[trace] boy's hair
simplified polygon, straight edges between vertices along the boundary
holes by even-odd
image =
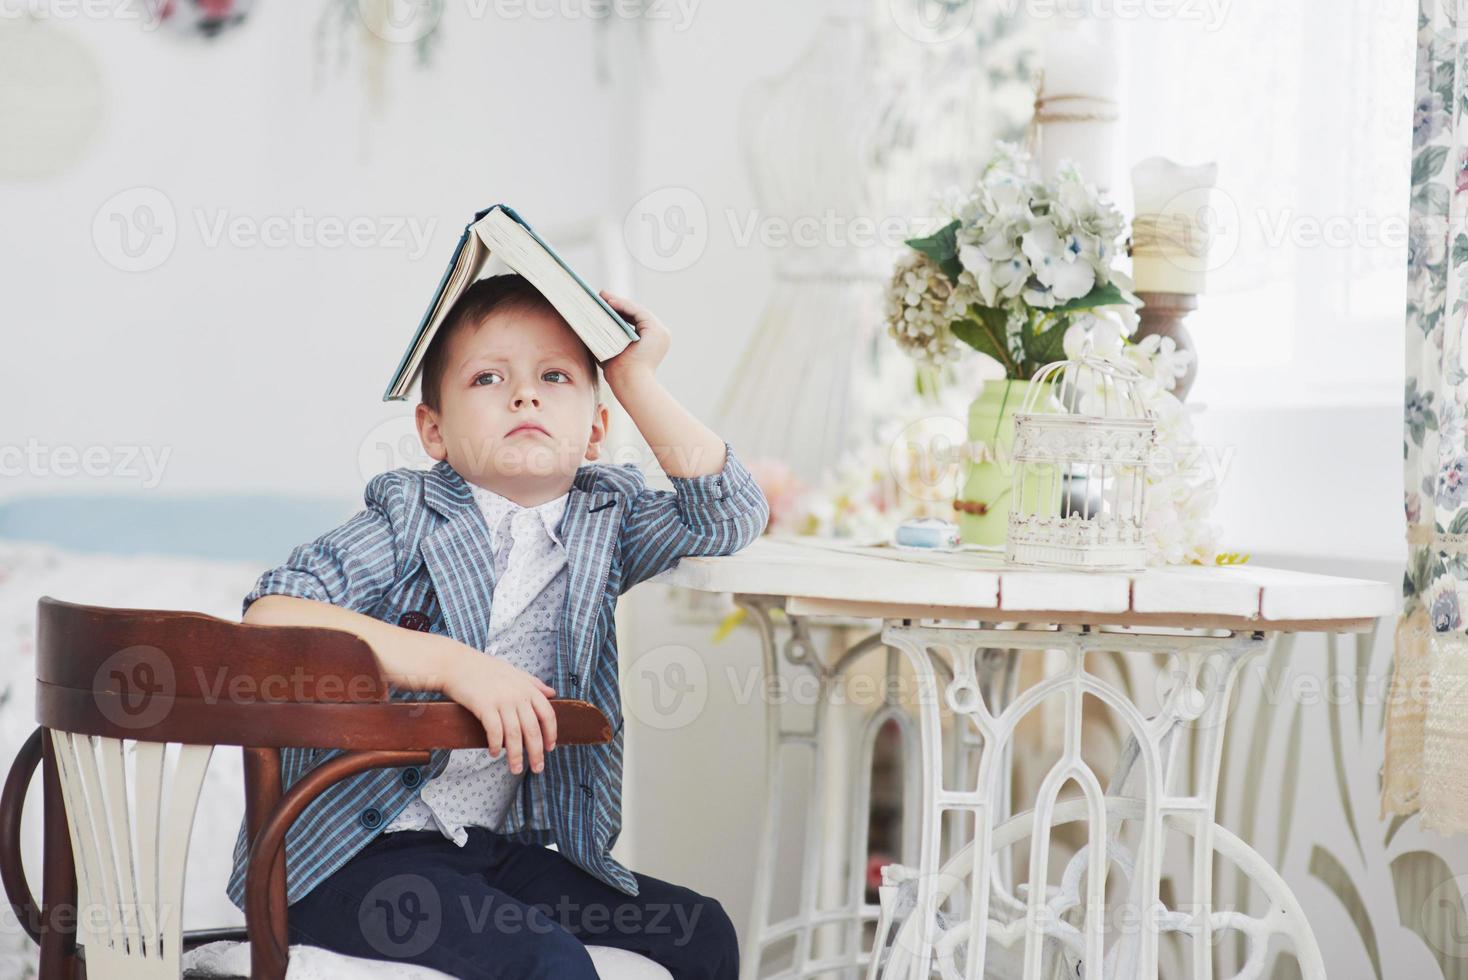
[[[445,362],[451,336],[463,328],[482,324],[491,313],[502,308],[516,306],[527,307],[540,306],[560,316],[548,299],[524,277],[517,273],[507,273],[483,278],[471,284],[452,306],[425,353],[422,365],[420,383],[420,400],[435,412],[441,411],[442,380],[447,366]],[[595,402],[600,400],[598,364],[589,348],[577,338],[584,356]]]

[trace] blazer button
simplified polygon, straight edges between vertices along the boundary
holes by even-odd
[[[378,808],[369,806],[360,814],[360,820],[364,827],[370,830],[375,829],[380,825],[382,818],[382,814]]]
[[[408,768],[403,771],[401,775],[401,780],[404,785],[409,788],[417,787],[422,782],[422,775],[420,770],[416,768]]]
[[[424,612],[414,610],[403,613],[399,618],[398,626],[413,630],[426,632],[430,630],[431,621]]]

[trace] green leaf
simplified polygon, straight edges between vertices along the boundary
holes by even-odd
[[[1447,147],[1439,146],[1432,146],[1426,148],[1414,158],[1412,169],[1412,186],[1416,187],[1426,183],[1440,171],[1446,159],[1448,151]]]
[[[956,283],[963,268],[958,259],[958,248],[956,237],[960,222],[956,219],[930,236],[906,240],[906,244],[927,256],[940,267],[949,280]]]
[[[1461,264],[1468,260],[1468,234],[1460,233],[1454,242],[1452,254],[1453,262],[1456,265]]]
[[[1447,572],[1446,563],[1442,556],[1435,556],[1430,560],[1427,575],[1425,581],[1428,585],[1442,577]]]
[[[1025,348],[1026,360],[1035,362],[1037,366],[1042,366],[1064,358],[1064,337],[1068,324],[1062,320],[1053,324],[1049,328],[1029,336]]]
[[[1415,933],[1422,941],[1424,949],[1436,960],[1442,978],[1454,978],[1462,976],[1461,942],[1468,930],[1468,914],[1454,869],[1440,855],[1419,849],[1399,855],[1389,865],[1400,926]]]
[[[1445,108],[1451,111],[1454,103],[1455,91],[1455,73],[1454,66],[1450,63],[1438,65],[1435,71],[1436,77],[1433,84],[1433,91],[1440,97]]]
[[[1006,345],[1006,313],[1002,310],[973,304],[969,309],[970,316],[954,324],[952,328],[956,337],[976,350],[994,359],[1005,367],[1007,377],[1018,377],[1019,366],[1015,363]]]
[[[1088,294],[1055,307],[1047,312],[1058,314],[1102,307],[1126,304],[1136,306],[1141,305],[1141,301],[1133,294],[1123,289],[1113,282],[1094,287]]]
[[[1314,845],[1308,865],[1309,874],[1323,884],[1338,900],[1342,910],[1353,925],[1372,966],[1372,974],[1367,974],[1364,968],[1359,971],[1362,976],[1373,976],[1378,980],[1383,976],[1378,944],[1368,905],[1351,877],[1350,873],[1332,853],[1319,845]],[[1450,874],[1448,879],[1433,879],[1423,876],[1420,880],[1451,880]]]
[[[1449,526],[1449,533],[1458,534],[1468,532],[1468,509],[1464,509],[1459,511],[1454,517]]]
[[[1421,211],[1428,214],[1447,216],[1450,208],[1450,194],[1448,189],[1445,185],[1438,183],[1428,183],[1417,188],[1413,194],[1413,203]],[[1468,116],[1468,104],[1464,105],[1464,113]]]

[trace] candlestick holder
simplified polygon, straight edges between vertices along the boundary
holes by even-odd
[[[1138,312],[1140,322],[1132,338],[1136,342],[1150,335],[1155,334],[1173,339],[1177,350],[1193,352],[1194,356],[1189,359],[1186,372],[1177,381],[1171,393],[1184,402],[1197,374],[1197,359],[1192,340],[1185,323],[1187,316],[1198,308],[1198,299],[1196,294],[1145,291],[1139,290],[1135,294],[1145,303]]]

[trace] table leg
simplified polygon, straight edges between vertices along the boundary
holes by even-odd
[[[1175,931],[1187,938],[1194,980],[1212,980],[1213,931],[1234,928],[1249,937],[1250,961],[1239,977],[1261,968],[1272,936],[1289,941],[1307,978],[1323,978],[1318,947],[1289,889],[1260,856],[1214,823],[1222,740],[1233,686],[1245,661],[1267,650],[1272,633],[1107,633],[1082,626],[1027,630],[919,626],[898,619],[885,624],[883,641],[903,651],[917,676],[923,767],[920,857],[906,885],[916,905],[899,925],[882,976],[927,979],[936,965],[943,976],[983,977],[987,973],[1039,980],[1056,970],[1088,980],[1105,976],[1157,978],[1160,935]],[[1009,755],[1018,723],[1050,697],[1062,701],[1065,730],[1061,756],[1046,773],[1030,812],[1011,817],[998,806],[1011,775]],[[1167,654],[1173,664],[1159,710],[1150,717],[1120,689],[1087,669],[1087,653],[1111,651]],[[986,698],[979,668],[985,649],[1063,650],[1066,669],[1023,691],[1007,706]],[[1130,738],[1120,766],[1106,791],[1081,755],[1082,708],[1091,698],[1113,711]],[[1270,914],[1256,918],[1212,908],[1212,870],[1215,853],[1237,864],[1269,899]],[[949,788],[940,777],[943,743],[940,709],[950,709],[957,731],[971,725],[982,739],[978,778]],[[1189,911],[1167,909],[1159,899],[1167,830],[1180,831],[1191,839]],[[1030,847],[1023,911],[993,886],[996,859],[1025,839]],[[1060,887],[1048,886],[1052,827],[1082,820],[1089,829],[1089,841],[1067,862]],[[971,816],[972,840],[945,862],[938,849],[944,813],[950,810]],[[1106,903],[1108,875],[1125,878],[1128,909]],[[1193,766],[1180,766],[1181,729],[1190,729]],[[1080,798],[1062,802],[1059,791],[1072,781],[1081,789]],[[1134,855],[1121,838],[1128,822],[1136,838]],[[967,898],[961,913],[950,899],[957,893]],[[1107,921],[1122,912],[1120,930]]]
[[[845,686],[855,662],[884,648],[880,632],[875,629],[847,648],[824,658],[812,637],[812,624],[803,617],[784,615],[782,598],[741,594],[734,599],[746,612],[761,640],[766,712],[766,788],[750,922],[742,958],[741,980],[756,980],[786,947],[789,963],[778,970],[779,978],[860,976],[869,958],[865,933],[878,919],[881,908],[865,900],[865,883],[873,750],[883,724],[894,721],[902,734],[904,791],[902,862],[916,862],[921,832],[915,802],[923,784],[918,727],[904,702],[898,677],[902,655],[887,648],[885,685],[870,705]],[[799,874],[791,875],[788,861],[776,868],[781,830],[803,802]],[[1000,701],[1013,683],[1003,672],[1012,667],[1013,658],[998,654],[982,659],[975,672]],[[800,787],[799,799],[787,798],[785,779],[791,753],[810,753],[810,779]],[[945,763],[953,780],[971,769],[978,742],[968,738],[957,740]],[[795,877],[796,912],[771,922],[778,877],[783,880]],[[846,840],[829,847],[833,825],[843,827]],[[844,800],[844,813],[834,812],[823,804],[831,800]],[[855,743],[832,751],[856,727]],[[846,703],[845,713],[832,710],[834,700]]]

